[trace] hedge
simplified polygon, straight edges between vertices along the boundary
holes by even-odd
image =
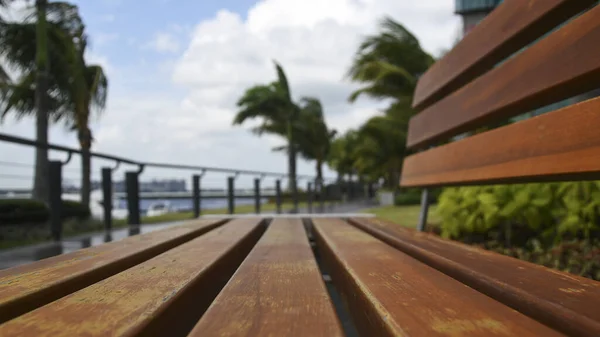
[[[0,225],[8,225],[28,223],[37,223],[46,222],[49,217],[49,210],[45,204],[35,200],[29,199],[0,199]]]
[[[444,237],[451,238],[525,260],[590,278],[600,280],[600,182],[586,182],[544,183],[446,188],[439,198],[436,210],[441,219],[440,234]]]
[[[37,224],[47,222],[50,217],[50,212],[48,207],[43,203],[39,201],[31,199],[0,199],[0,225],[33,224]],[[76,201],[63,200],[62,217],[64,219],[76,218],[81,220],[86,219],[91,217],[91,212],[89,208]]]

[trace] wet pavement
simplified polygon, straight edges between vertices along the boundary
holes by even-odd
[[[81,249],[99,245],[108,242],[121,240],[129,236],[140,234],[147,233],[165,228],[181,223],[181,221],[177,222],[171,222],[167,223],[143,225],[136,227],[117,229],[109,233],[101,232],[66,238],[60,242],[48,242],[0,251],[0,269],[3,269],[39,260],[57,255],[68,253]]]
[[[0,251],[0,269],[12,267],[36,261],[57,255],[69,253],[81,249],[99,245],[107,242],[118,241],[130,236],[147,233],[169,227],[186,221],[178,221],[174,222],[142,225],[138,226],[113,230],[110,234],[103,232],[99,232],[66,238],[60,242],[48,242]],[[325,212],[332,213],[353,213],[374,205],[371,203],[360,202],[331,205],[328,202],[322,210],[319,203],[313,203],[312,212],[317,213]],[[298,213],[309,213],[308,208],[300,208]],[[274,214],[271,212],[263,212],[262,215]]]

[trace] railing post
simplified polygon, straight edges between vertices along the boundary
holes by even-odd
[[[260,199],[261,198],[260,191],[260,178],[255,178],[254,181],[254,187],[255,207],[255,212],[256,214],[260,214],[261,210],[261,206]]]
[[[325,190],[322,179],[321,178],[318,182],[319,188],[318,187],[319,195],[320,213],[324,213],[325,211]]]
[[[227,178],[228,186],[228,210],[229,214],[234,214],[235,210],[234,195],[234,177],[229,177]]]
[[[128,225],[130,226],[141,225],[140,216],[139,190],[138,172],[134,171],[128,171],[125,176],[126,182],[127,203],[128,211]]]
[[[193,210],[194,218],[198,218],[200,216],[201,212],[201,187],[200,182],[201,176],[199,175],[193,175],[192,177],[193,193]]]
[[[420,211],[419,222],[417,228],[418,231],[424,231],[426,225],[428,213],[429,201],[428,193],[428,189],[424,188],[422,192],[421,203],[421,207]]]
[[[103,202],[103,210],[105,231],[110,232],[112,228],[112,210],[113,206],[112,183],[112,168],[108,167],[104,167],[101,171],[102,175],[102,180]]]
[[[295,176],[290,179],[294,179],[294,184],[292,185],[296,188],[292,191],[293,205],[293,213],[296,214],[298,213],[299,207],[299,198],[298,187],[297,182],[298,184],[298,180]]]
[[[354,198],[354,193],[353,189],[352,180],[349,178],[347,182],[347,199],[350,203]]]
[[[281,214],[281,180],[277,179],[279,180],[276,180],[276,197],[275,195],[276,201],[276,210],[277,214]]]
[[[55,241],[60,241],[62,237],[62,163],[59,161],[49,161],[49,197],[50,219],[51,230],[52,236]]]
[[[312,184],[313,183],[309,182],[307,184],[307,192],[306,196],[307,200],[307,209],[308,213],[312,213],[312,198],[313,200]]]

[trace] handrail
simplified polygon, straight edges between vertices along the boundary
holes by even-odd
[[[280,173],[251,170],[246,170],[226,168],[205,166],[172,164],[155,162],[144,162],[111,155],[107,154],[89,151],[89,155],[93,157],[116,161],[117,165],[120,163],[149,167],[174,169],[208,171],[224,173],[255,175],[275,177],[285,177],[285,174]],[[0,141],[3,141],[18,144],[50,149],[69,153],[69,157],[73,153],[82,154],[82,150],[65,146],[48,143],[46,144],[33,140],[6,134],[0,132]],[[296,175],[297,179],[315,179],[316,177],[312,175]],[[324,180],[333,180],[336,178],[324,178]]]

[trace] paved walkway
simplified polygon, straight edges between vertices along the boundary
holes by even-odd
[[[60,242],[48,242],[0,251],[0,269],[3,269],[39,260],[53,256],[67,253],[92,246],[99,245],[106,242],[121,240],[129,236],[133,235],[146,233],[169,227],[181,222],[182,221],[166,223],[141,225],[138,233],[132,232],[130,228],[125,228],[114,230],[108,236],[103,232],[90,233],[72,237],[66,238]],[[350,203],[332,205],[328,202],[325,206],[325,212],[330,213],[354,213],[369,207],[373,207],[373,203],[365,202],[354,202]],[[318,203],[314,203],[312,211],[315,213],[321,213],[320,208]],[[298,213],[309,213],[308,208],[300,208]],[[263,214],[273,214],[273,212],[264,212]],[[286,213],[292,212],[289,209]]]

